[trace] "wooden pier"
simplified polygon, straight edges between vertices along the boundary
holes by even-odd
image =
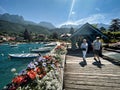
[[[102,58],[100,58],[101,62],[101,63],[94,60],[93,58],[93,54],[91,53],[92,54],[87,54],[87,56],[86,61],[83,61],[82,56],[83,55],[78,52],[77,53],[73,53],[69,54],[69,52],[66,57],[66,62],[64,76],[64,90],[120,90],[120,66],[116,65],[113,63]]]

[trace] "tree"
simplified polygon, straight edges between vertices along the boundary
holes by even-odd
[[[24,39],[30,41],[31,40],[30,35],[27,29],[25,29],[24,34]]]
[[[114,19],[111,21],[111,24],[109,30],[114,32],[119,31],[120,31],[120,19],[118,18]]]
[[[53,32],[52,35],[53,40],[54,39],[58,39],[58,33],[57,32]]]
[[[74,28],[72,26],[69,33],[72,34],[74,33]]]
[[[117,31],[120,31],[120,19],[118,18],[114,19],[111,21],[111,24],[109,30],[113,32],[114,32],[113,34],[114,42],[116,38],[115,36],[115,32]]]
[[[104,27],[100,27],[100,31],[105,32],[106,30]]]

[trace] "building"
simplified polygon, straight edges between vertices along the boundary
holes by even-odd
[[[88,23],[87,23],[82,26],[77,30],[76,30],[75,34],[74,32],[72,36],[71,34],[70,40],[71,38],[71,42],[72,48],[73,50],[79,47],[80,48],[81,43],[84,38],[87,39],[89,45],[92,45],[90,44],[94,41],[92,40],[95,40],[97,36],[101,37],[103,39],[108,39],[108,37],[106,36],[99,30],[90,24]]]

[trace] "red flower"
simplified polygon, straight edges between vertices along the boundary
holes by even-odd
[[[40,74],[39,77],[41,79],[45,76],[42,74]]]
[[[19,85],[23,83],[25,78],[23,77],[25,76],[19,76],[15,77],[12,81],[14,83],[18,84]]]
[[[32,70],[31,70],[27,72],[27,74],[33,81],[36,77],[36,72]]]
[[[44,77],[46,74],[45,70],[43,73]]]
[[[41,73],[42,69],[38,67],[37,68],[36,66],[35,71],[37,74]]]
[[[52,58],[52,56],[49,56],[47,55],[42,57],[45,58],[47,60],[51,60]]]

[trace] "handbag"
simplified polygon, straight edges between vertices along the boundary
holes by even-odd
[[[80,48],[84,51],[87,49],[85,48]]]

